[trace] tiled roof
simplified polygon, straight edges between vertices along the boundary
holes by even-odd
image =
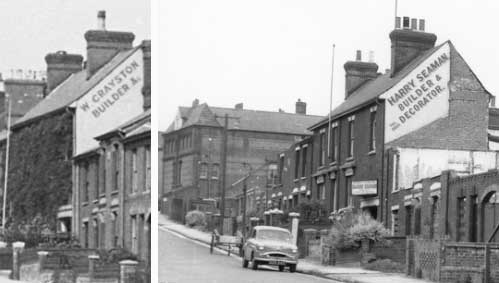
[[[182,127],[194,125],[199,125],[220,127],[224,125],[224,116],[228,114],[228,129],[236,129],[248,131],[286,133],[300,135],[307,135],[312,133],[306,129],[321,120],[324,116],[305,115],[290,113],[253,110],[239,109],[208,106],[205,102],[187,111],[185,107],[180,107],[179,111],[186,113],[189,112],[186,120]],[[166,132],[173,130],[171,125]]]
[[[20,119],[15,122],[14,127],[19,126],[37,118],[41,117],[45,115],[65,108],[82,96],[103,79],[111,72],[122,62],[141,47],[140,45],[132,49],[120,52],[94,74],[87,81],[87,70],[80,71],[71,75],[50,93],[46,98],[41,101]]]
[[[338,118],[371,102],[396,84],[404,78],[414,69],[443,45],[447,43],[451,44],[449,40],[427,51],[413,60],[393,77],[389,72],[385,73],[372,80],[366,82],[351,94],[350,94],[346,100],[342,102],[339,106],[332,110],[331,115],[332,119]],[[328,121],[328,116],[316,124],[309,128],[313,129],[323,124]]]
[[[111,135],[118,133],[125,134],[126,137],[130,137],[136,135],[141,134],[147,131],[150,131],[151,127],[150,120],[151,122],[151,110],[149,109],[135,117],[127,121],[114,129],[107,132],[95,138],[95,139],[100,140],[105,139]]]

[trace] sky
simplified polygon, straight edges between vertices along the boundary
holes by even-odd
[[[47,53],[64,50],[70,53],[77,53],[86,57],[86,43],[83,35],[88,29],[97,29],[97,11],[106,9],[106,26],[107,30],[131,31],[135,34],[134,45],[138,45],[143,39],[151,39],[150,1],[96,0],[80,0],[76,1],[58,0],[5,0],[0,2],[0,36],[2,43],[0,47],[0,70],[6,78],[11,75],[10,69],[39,70],[46,70],[46,65],[44,58]]]
[[[157,22],[159,33],[159,44],[160,52],[156,53],[159,61],[159,130],[165,130],[172,121],[179,105],[190,106],[195,98],[212,106],[231,107],[242,101],[245,109],[276,111],[280,108],[288,112],[294,112],[297,99],[307,102],[307,114],[328,115],[332,69],[333,71],[333,108],[344,100],[344,63],[355,58],[356,49],[362,51],[363,59],[367,60],[369,51],[374,51],[374,60],[379,66],[379,71],[383,72],[390,67],[390,45],[389,32],[394,29],[395,0],[352,0],[348,1],[322,0],[162,0],[158,4],[160,16]],[[397,15],[426,20],[426,31],[437,34],[437,44],[450,40],[491,94],[499,94],[499,82],[497,72],[499,61],[498,41],[495,28],[499,26],[499,1],[487,0],[420,0],[416,1],[398,0]],[[335,47],[334,65],[332,61],[333,43]]]

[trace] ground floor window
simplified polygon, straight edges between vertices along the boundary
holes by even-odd
[[[398,235],[399,229],[399,210],[397,209],[393,210],[392,209],[391,218],[391,229],[392,235]]]
[[[406,236],[410,236],[412,233],[412,214],[413,210],[411,205],[405,207],[405,234]]]
[[[84,221],[86,222],[83,222],[83,236],[84,248],[89,248],[89,225],[88,221]]]

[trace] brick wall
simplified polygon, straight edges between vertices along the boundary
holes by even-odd
[[[375,254],[377,259],[389,259],[393,261],[405,264],[406,260],[406,237],[388,237],[389,244],[387,245],[379,242],[375,243],[371,246],[371,252]]]

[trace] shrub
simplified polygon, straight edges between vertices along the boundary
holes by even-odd
[[[369,240],[375,242],[386,242],[386,237],[390,235],[389,231],[383,226],[383,224],[373,219],[369,214],[365,213],[354,214],[347,210],[340,215],[332,215],[333,224],[329,234],[328,244],[339,249],[344,249],[359,248],[362,240]]]
[[[186,215],[185,219],[186,221],[186,225],[190,227],[204,227],[207,225],[206,222],[206,218],[205,214],[201,211],[195,210],[191,211],[189,211]]]

